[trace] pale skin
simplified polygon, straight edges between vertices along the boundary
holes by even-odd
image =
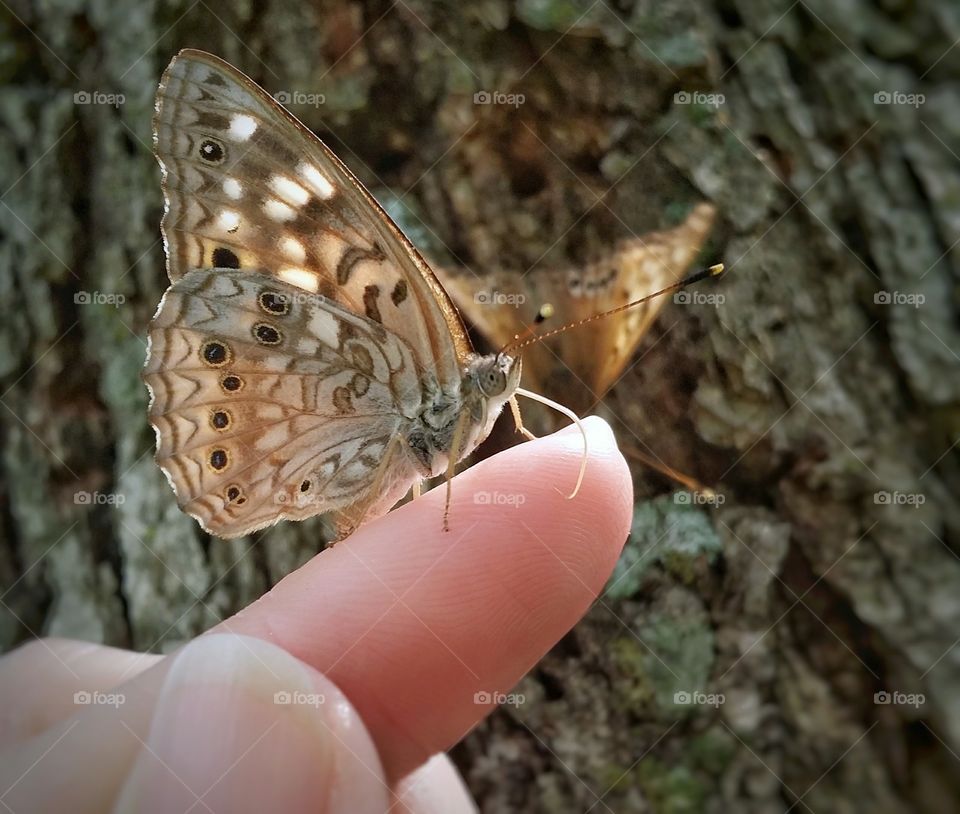
[[[590,452],[586,476],[576,499],[562,495],[577,478],[583,449],[581,432],[572,429],[510,449],[467,470],[454,480],[449,533],[441,530],[444,490],[437,490],[361,528],[352,537],[304,565],[257,602],[172,655],[147,655],[66,640],[37,640],[0,659],[0,800],[7,810],[255,812],[263,811],[459,813],[476,810],[455,768],[443,754],[493,709],[496,693],[506,693],[589,608],[608,580],[628,531],[632,507],[630,475],[607,425],[595,418],[585,422]],[[88,693],[97,703],[77,703],[75,693]],[[510,500],[476,499],[496,493]]]

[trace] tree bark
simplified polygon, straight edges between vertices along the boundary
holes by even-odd
[[[626,451],[648,451],[716,488],[713,503],[684,493],[638,465],[634,529],[617,572],[592,611],[517,688],[526,703],[499,710],[453,751],[483,811],[960,811],[960,530],[958,278],[960,243],[960,11],[950,0],[909,3],[725,0],[697,3],[564,0],[289,4],[265,0],[231,7],[189,3],[45,5],[15,2],[5,11],[0,143],[0,419],[3,431],[0,644],[5,650],[36,635],[68,636],[141,649],[168,651],[249,603],[322,547],[323,523],[283,524],[252,540],[210,540],[178,508],[156,465],[141,378],[146,326],[167,283],[158,226],[162,204],[149,127],[159,73],[180,47],[203,47],[235,63],[271,91],[323,95],[323,104],[293,106],[388,207],[418,246],[439,263],[483,269],[570,265],[625,236],[674,225],[696,200],[711,200],[720,214],[707,254],[728,264],[719,306],[667,306],[635,365],[600,405]],[[474,92],[524,94],[523,104],[474,104]]]

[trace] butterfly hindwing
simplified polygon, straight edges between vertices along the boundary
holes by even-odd
[[[389,479],[381,470],[403,415],[417,412],[420,402],[419,371],[407,345],[376,323],[318,295],[311,295],[259,271],[219,269],[189,271],[168,290],[150,328],[150,352],[144,375],[151,392],[150,418],[158,435],[157,459],[173,485],[182,508],[219,536],[236,536],[285,518],[301,519],[318,513],[352,507],[358,511],[382,499],[382,489],[371,495],[375,483],[405,483],[395,502],[417,474],[401,456],[393,454]]]

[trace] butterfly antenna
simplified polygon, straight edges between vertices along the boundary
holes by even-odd
[[[515,346],[521,347],[518,343],[529,344],[525,342],[529,337],[531,342],[538,338],[535,333],[538,326],[548,319],[552,317],[554,313],[554,308],[552,304],[548,302],[541,305],[532,323],[520,334],[516,334],[511,342],[497,353],[497,359],[504,353],[507,348]]]
[[[721,275],[725,269],[723,263],[718,263],[693,273],[666,287],[624,305],[561,326],[541,334],[535,334],[536,325],[543,321],[543,310],[549,308],[552,315],[552,306],[545,305],[538,314],[533,324],[522,334],[518,335],[509,343],[501,349],[500,354],[517,351],[536,342],[597,320],[605,318],[666,294],[678,291],[703,280]]]

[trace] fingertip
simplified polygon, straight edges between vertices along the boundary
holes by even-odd
[[[512,529],[522,526],[555,554],[560,555],[578,569],[577,574],[598,593],[612,570],[627,538],[631,523],[633,500],[632,481],[628,467],[609,424],[601,418],[591,417],[581,421],[586,437],[575,424],[543,438],[516,446],[466,471],[455,483],[454,509],[464,522],[482,522],[492,537],[509,537]],[[583,481],[574,497],[568,497],[577,482],[586,449],[586,460]]]

